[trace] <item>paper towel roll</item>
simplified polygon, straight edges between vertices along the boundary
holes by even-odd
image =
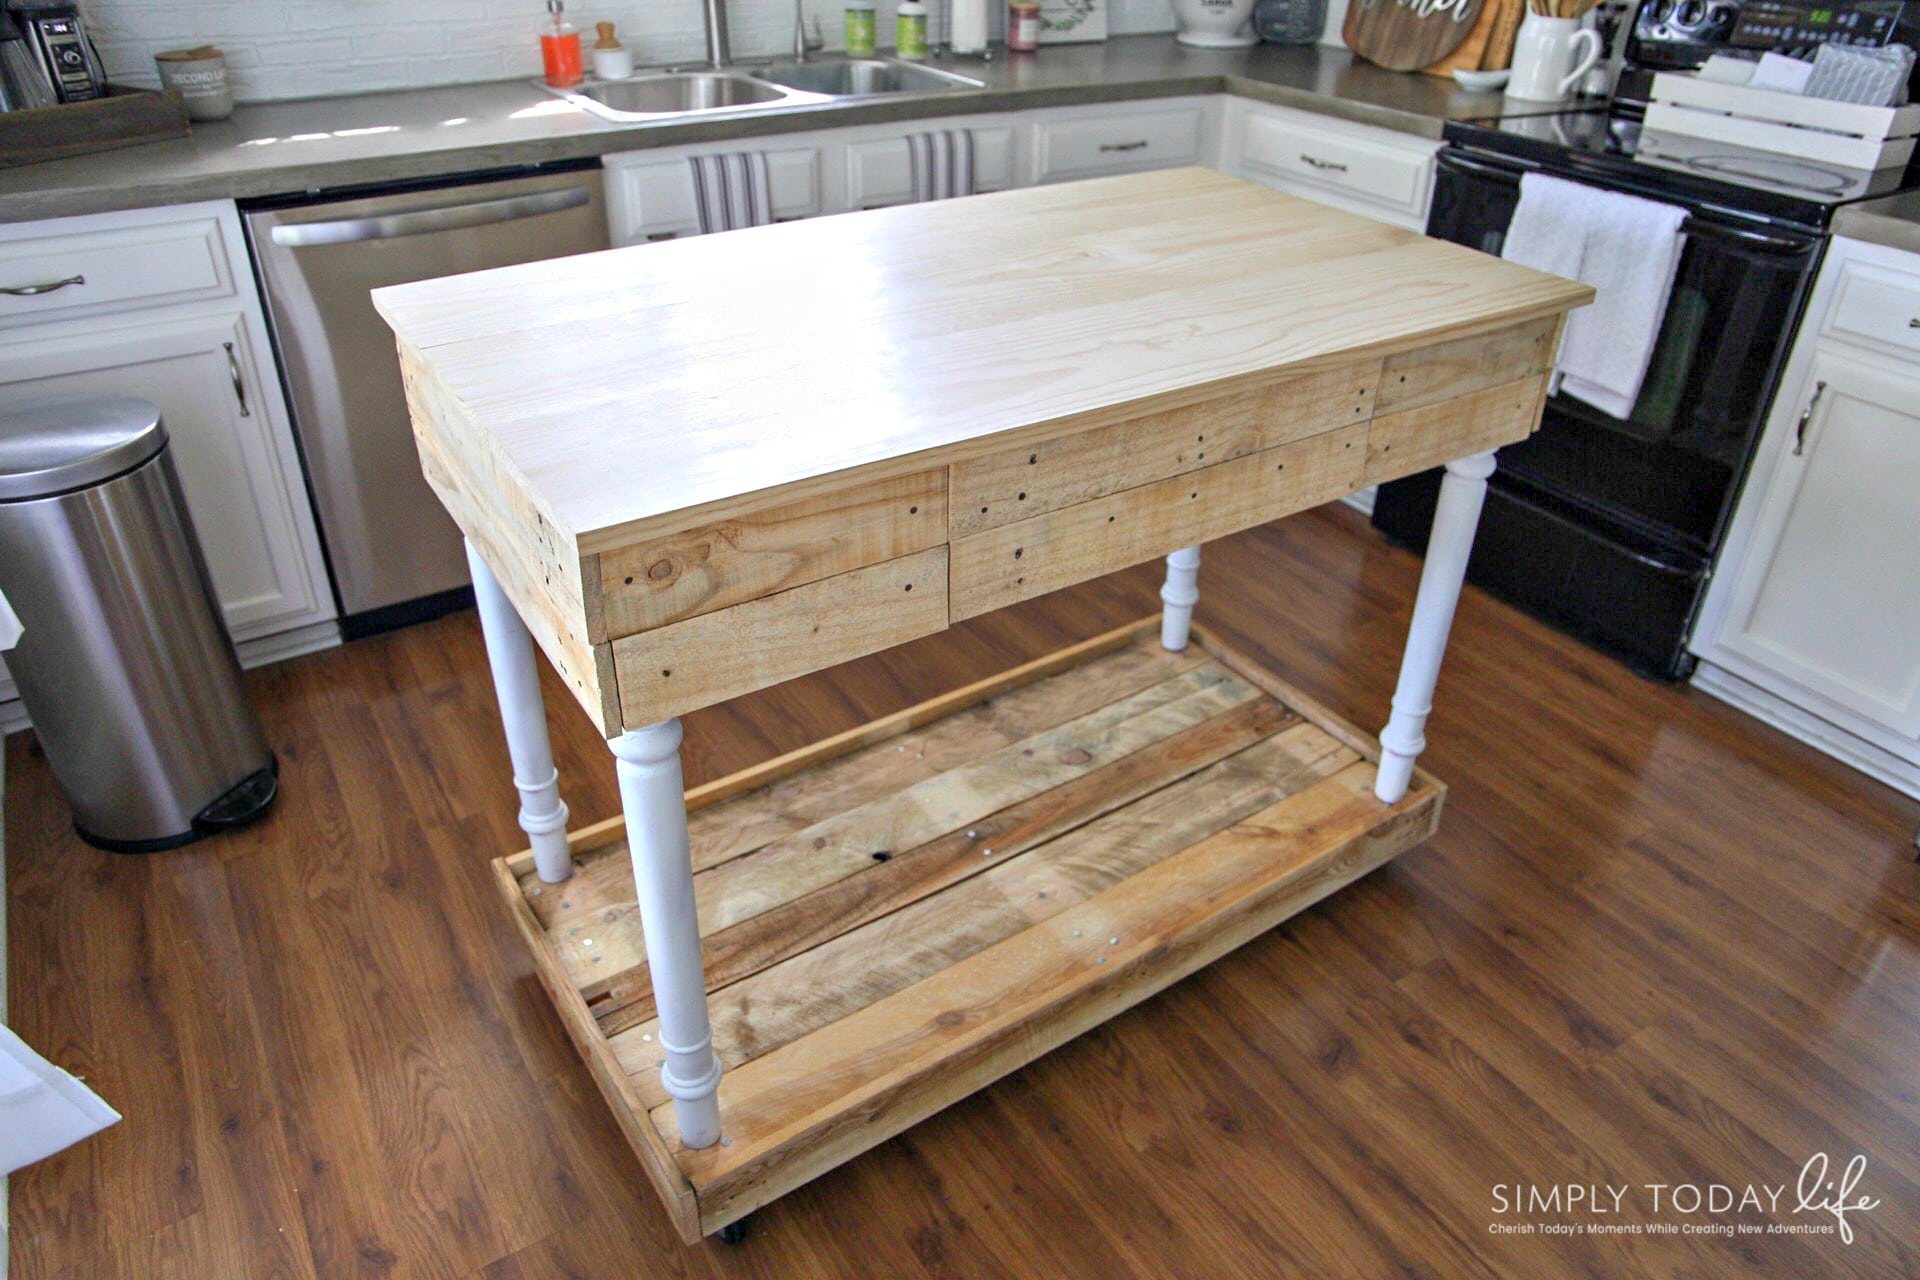
[[[954,53],[975,54],[986,52],[989,38],[988,0],[951,0],[950,23],[951,27],[950,46]]]

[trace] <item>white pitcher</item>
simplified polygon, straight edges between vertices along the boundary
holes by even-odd
[[[1598,32],[1582,27],[1579,19],[1550,17],[1529,13],[1518,30],[1506,94],[1510,98],[1537,101],[1556,101],[1567,96],[1600,58],[1602,50]],[[1575,52],[1584,47],[1584,56]]]

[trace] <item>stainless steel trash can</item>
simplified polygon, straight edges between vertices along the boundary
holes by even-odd
[[[24,625],[19,645],[5,656],[57,780],[71,804],[79,836],[98,847],[120,852],[156,852],[253,819],[270,805],[277,791],[275,762],[240,682],[239,664],[221,622],[199,545],[188,519],[159,413],[153,404],[128,397],[67,397],[0,406],[0,587]]]

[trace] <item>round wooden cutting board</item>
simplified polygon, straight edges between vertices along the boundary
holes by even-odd
[[[1471,34],[1484,0],[1448,0],[1443,6],[1434,0],[1352,0],[1343,29],[1344,42],[1358,56],[1389,70],[1408,71],[1431,65],[1453,52]]]

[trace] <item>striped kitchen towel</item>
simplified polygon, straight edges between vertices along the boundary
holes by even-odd
[[[937,200],[975,194],[974,139],[970,129],[926,131],[909,135],[907,139],[911,158],[915,201]]]
[[[701,234],[769,224],[773,221],[768,164],[763,151],[731,154],[695,156],[690,158],[693,173],[699,226]]]

